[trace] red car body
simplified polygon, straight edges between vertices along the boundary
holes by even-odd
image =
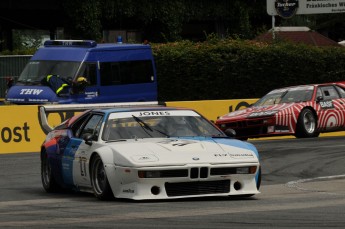
[[[236,138],[243,139],[282,135],[294,135],[299,138],[312,137],[317,137],[320,133],[345,130],[345,81],[328,83],[308,85],[303,85],[276,89],[270,92],[256,102],[256,103],[245,109],[232,112],[219,117],[216,121],[216,125],[225,132],[228,128],[236,131]]]

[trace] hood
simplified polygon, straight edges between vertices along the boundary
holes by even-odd
[[[9,89],[7,94],[6,97],[6,101],[8,101],[14,103],[32,104],[45,103],[53,102],[57,101],[57,95],[53,92],[51,88],[47,86],[34,86],[20,85],[18,86],[13,86]]]
[[[213,164],[236,163],[257,163],[258,161],[257,151],[252,145],[233,139],[217,139],[205,138],[202,140],[174,138],[166,138],[160,139],[141,139],[124,142],[108,143],[114,153],[115,163],[122,166],[158,166],[194,164]]]
[[[294,103],[281,103],[283,104],[278,104],[267,106],[254,106],[240,110],[234,111],[220,117],[217,121],[220,122],[223,120],[239,119],[244,118],[252,118],[259,117],[270,116],[274,115],[280,111],[288,108],[294,105]]]

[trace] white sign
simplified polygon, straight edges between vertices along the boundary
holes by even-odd
[[[314,14],[345,13],[345,0],[298,0],[298,5],[297,9],[296,14]],[[270,15],[278,15],[276,8],[276,4],[277,0],[266,0],[267,2],[267,13]],[[289,0],[285,0],[287,1],[279,1],[281,5],[282,3],[280,2],[286,2],[282,4],[289,4]]]

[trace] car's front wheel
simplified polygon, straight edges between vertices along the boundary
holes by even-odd
[[[48,156],[45,150],[42,151],[41,160],[41,178],[42,184],[44,188],[47,192],[56,192],[60,190],[60,186],[57,183],[52,173],[51,165],[50,164],[48,158]]]
[[[317,122],[316,118],[312,110],[308,109],[303,109],[300,113],[296,126],[296,131],[295,136],[298,138],[303,138],[316,137],[320,134],[317,132],[316,133]]]
[[[109,184],[104,166],[104,165],[99,155],[95,155],[92,160],[91,163],[91,172],[90,170],[92,188],[95,195],[98,199],[103,200],[108,200],[113,199],[113,194]]]

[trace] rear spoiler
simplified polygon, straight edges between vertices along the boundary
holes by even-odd
[[[41,105],[38,107],[39,111],[39,120],[41,127],[45,134],[46,134],[52,130],[54,128],[50,126],[48,122],[48,118],[47,118],[49,113],[70,112],[74,113],[75,112],[81,112],[86,110],[95,109],[102,109],[118,107],[122,107],[143,106],[166,106],[164,102],[163,103],[155,101],[151,102],[139,102],[117,103],[110,103],[88,104],[73,104],[45,105]]]

